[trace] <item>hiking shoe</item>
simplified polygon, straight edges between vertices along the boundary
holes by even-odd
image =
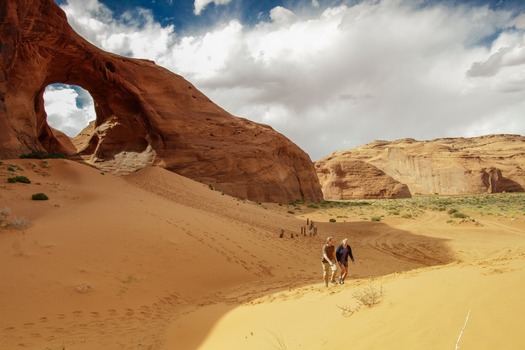
[[[330,282],[333,284],[336,285],[339,284],[334,280]]]
[[[339,280],[339,284],[343,284],[342,279],[340,276],[338,282]]]

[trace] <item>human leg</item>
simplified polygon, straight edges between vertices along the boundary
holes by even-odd
[[[331,276],[330,281],[335,284],[338,283],[335,281],[335,277],[337,270],[337,265],[335,261],[336,260],[331,260],[332,264],[330,266],[331,272]],[[335,266],[335,269],[332,269],[332,266]]]
[[[328,286],[329,279],[328,281],[329,275],[329,271],[331,270],[330,265],[329,263],[322,262],[323,272],[323,280],[325,284],[325,286]]]
[[[348,267],[343,263],[340,264],[341,270],[341,279],[340,283],[343,285],[348,272]]]

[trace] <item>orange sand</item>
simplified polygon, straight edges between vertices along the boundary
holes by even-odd
[[[67,160],[4,160],[0,166],[0,209],[9,208],[5,222],[16,219],[31,225],[22,229],[0,228],[0,349],[363,349],[524,349],[525,343],[522,322],[525,310],[525,223],[522,217],[515,220],[498,217],[475,218],[484,225],[447,225],[446,214],[430,212],[415,219],[388,219],[382,222],[358,221],[330,224],[327,217],[311,214],[318,227],[318,236],[296,236],[307,221],[288,213],[287,205],[259,204],[230,197],[158,167],[144,169],[127,177],[104,175],[94,168]],[[345,285],[325,287],[321,282],[320,250],[328,235],[338,240],[348,236],[357,261],[350,269],[350,277]],[[379,304],[372,307],[359,306],[353,295],[369,286],[383,293]],[[8,183],[6,179],[14,175],[26,175],[32,184]],[[31,201],[31,194],[44,192],[51,198],[47,201]],[[354,311],[351,315],[343,315],[342,309]],[[10,165],[18,167],[15,172],[6,170]],[[285,229],[285,238],[278,238],[281,229]]]

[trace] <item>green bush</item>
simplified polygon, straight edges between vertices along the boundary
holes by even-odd
[[[372,218],[371,216],[371,221],[373,221],[377,222],[381,221],[381,216],[373,216]]]
[[[47,200],[49,199],[47,195],[43,193],[37,193],[32,195],[32,200]]]
[[[336,222],[336,219],[332,218],[328,220],[330,221],[328,222]]]
[[[8,178],[8,182],[11,183],[21,182],[22,183],[30,184],[32,182],[25,176],[16,176],[14,177]]]
[[[463,213],[459,212],[454,212],[456,213],[453,213],[452,217],[457,218],[462,218],[464,219],[469,217],[469,216]]]
[[[66,158],[65,154],[58,152],[47,153],[43,151],[34,151],[29,153],[20,155],[20,158],[25,159],[38,159],[57,158]]]

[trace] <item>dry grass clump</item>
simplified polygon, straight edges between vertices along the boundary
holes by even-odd
[[[384,294],[383,288],[378,289],[371,284],[361,289],[354,291],[353,296],[359,303],[363,306],[371,307],[379,303]]]
[[[352,315],[356,312],[359,311],[362,306],[371,307],[375,305],[380,303],[385,293],[382,286],[378,289],[370,283],[370,284],[363,288],[357,290],[352,293],[353,297],[358,303],[358,305],[354,307],[346,305],[342,306],[336,305],[341,311],[343,316],[347,317]]]
[[[7,218],[11,215],[11,211],[10,208],[6,207],[0,210],[0,227],[6,228],[17,229],[24,229],[30,226],[30,222],[27,219],[23,218],[19,218],[9,219]]]

